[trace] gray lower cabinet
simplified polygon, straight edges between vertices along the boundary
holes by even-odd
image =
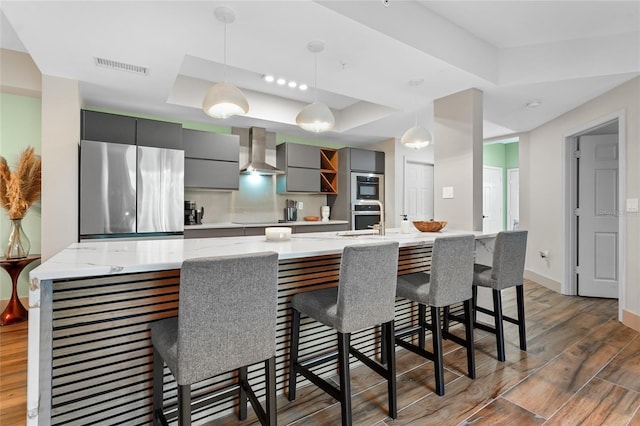
[[[187,129],[183,129],[182,138],[185,151],[185,174],[184,178],[185,188],[212,189],[235,190],[239,189],[239,137],[235,135],[219,134],[211,132]]]
[[[255,226],[251,227],[217,228],[184,229],[184,239],[223,237],[250,236],[261,236],[265,235],[265,230],[266,226]],[[298,225],[292,226],[286,223],[283,223],[272,226],[278,226],[291,227],[294,234],[317,232],[333,232],[346,231],[349,229],[347,223],[343,224],[309,225]]]
[[[348,222],[344,224],[338,224],[316,225],[299,225],[294,227],[293,232],[297,234],[301,233],[324,232],[336,232],[345,231],[349,230]]]
[[[237,228],[213,228],[191,229],[184,229],[184,239],[202,238],[221,237],[225,237],[244,236],[244,229],[242,226]]]

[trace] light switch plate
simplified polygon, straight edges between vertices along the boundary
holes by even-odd
[[[453,199],[454,197],[454,188],[452,187],[443,187],[442,190],[442,198],[445,199]]]
[[[639,210],[639,200],[636,198],[626,199],[626,211],[629,212],[638,212]]]
[[[299,210],[303,210],[304,206],[303,202],[301,201],[299,201],[298,204],[298,208]]]

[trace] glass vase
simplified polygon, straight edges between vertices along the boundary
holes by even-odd
[[[30,249],[30,242],[22,227],[22,218],[18,219],[11,219],[10,231],[7,245],[4,254],[6,259],[15,259],[24,258],[28,256]]]

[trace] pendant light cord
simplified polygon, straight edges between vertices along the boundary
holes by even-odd
[[[314,102],[317,102],[317,97],[318,99],[317,93],[318,95],[317,82],[317,60],[318,54],[316,51],[314,54],[315,60],[314,79]]]
[[[227,23],[225,20],[224,25],[224,35],[223,39],[224,43],[223,55],[224,67],[223,75],[225,84],[227,81]]]

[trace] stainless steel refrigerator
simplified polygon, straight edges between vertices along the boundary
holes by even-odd
[[[184,195],[184,152],[180,150],[82,140],[80,144],[80,239],[114,237],[140,237],[182,235],[184,227],[183,207]]]

